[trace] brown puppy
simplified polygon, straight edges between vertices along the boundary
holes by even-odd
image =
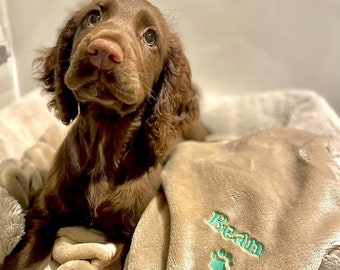
[[[75,119],[73,126],[58,151],[47,181],[34,206],[26,216],[26,235],[11,255],[6,258],[4,269],[43,269],[47,265],[58,229],[66,226],[81,225],[95,228],[104,232],[108,240],[116,243],[119,251],[115,259],[106,269],[121,269],[136,225],[143,211],[159,188],[160,180],[161,161],[171,145],[180,138],[184,130],[192,130],[190,125],[198,116],[198,95],[191,81],[191,72],[177,36],[171,32],[167,23],[158,9],[144,0],[98,0],[75,13],[62,31],[55,47],[46,51],[39,60],[42,64],[40,79],[44,84],[44,90],[52,94],[52,99],[49,106],[55,110],[57,116],[63,123],[68,124]],[[195,139],[203,138],[200,133]]]

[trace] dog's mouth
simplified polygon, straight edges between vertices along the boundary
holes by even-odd
[[[140,103],[145,97],[146,91],[144,90],[136,72],[128,72],[121,69],[119,70],[113,70],[103,71],[90,66],[78,66],[67,72],[65,79],[67,85],[73,92],[80,102],[93,101],[100,101],[101,104],[108,104],[120,102],[126,105],[132,106]]]
[[[108,105],[113,104],[118,102],[122,102],[113,94],[111,92],[105,84],[98,80],[98,81],[89,82],[76,91],[74,91],[74,93],[77,97],[79,96],[80,101],[86,102],[89,101],[97,101],[100,103],[106,104]]]
[[[109,84],[107,79],[102,79],[98,78],[87,83],[77,89],[73,90],[72,91],[79,102],[84,103],[96,103],[109,109],[112,109],[118,112],[122,116],[131,112],[135,110],[142,102],[140,98],[138,99],[136,94],[126,94],[129,92],[123,88],[119,87],[119,82],[115,81],[111,78]]]

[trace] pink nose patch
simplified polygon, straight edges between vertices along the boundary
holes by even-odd
[[[102,70],[110,70],[116,65],[122,63],[124,58],[124,54],[120,45],[114,41],[101,38],[97,38],[90,43],[87,48],[87,52],[89,53],[89,59],[91,64],[96,67]]]

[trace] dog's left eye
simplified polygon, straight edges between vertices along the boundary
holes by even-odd
[[[145,44],[151,47],[155,46],[157,41],[157,35],[155,31],[151,29],[147,29],[144,33],[143,36],[143,40]]]
[[[94,10],[88,15],[87,19],[87,23],[90,27],[91,26],[98,24],[101,20],[101,14],[99,10]]]

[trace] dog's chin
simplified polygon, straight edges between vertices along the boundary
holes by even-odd
[[[87,104],[85,103],[97,104],[107,109],[116,111],[119,115],[124,116],[134,111],[143,103],[136,99],[135,100],[126,98],[123,96],[115,95],[110,91],[106,88],[97,84],[88,84],[83,86],[78,89],[72,91],[77,100],[81,103]]]

